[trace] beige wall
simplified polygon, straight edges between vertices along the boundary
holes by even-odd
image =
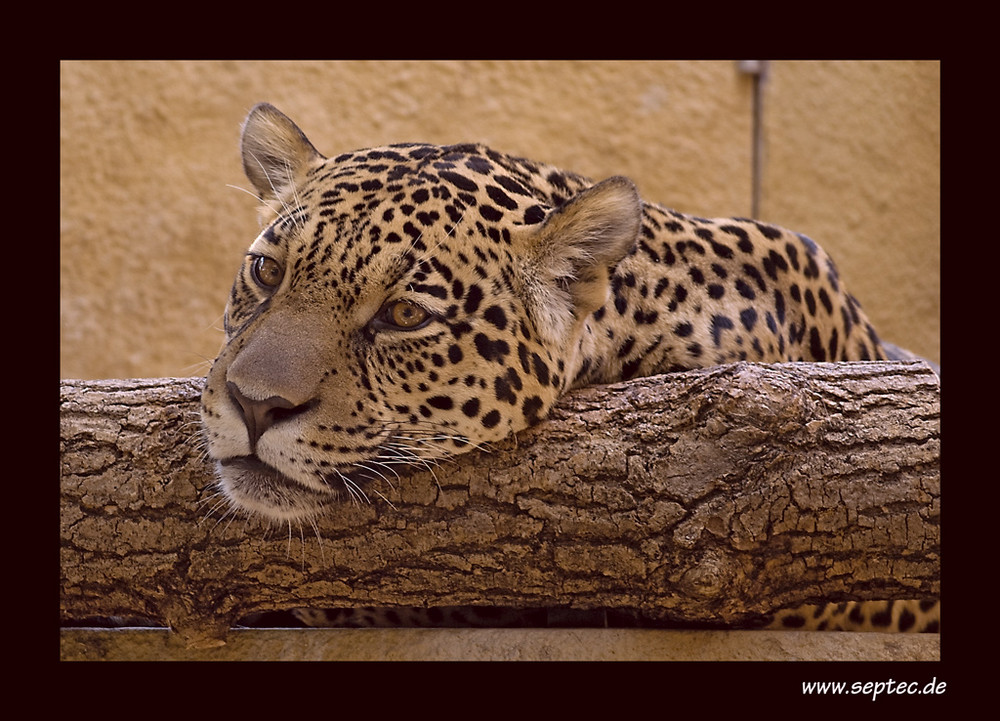
[[[61,376],[67,378],[203,375],[221,343],[221,315],[235,270],[257,230],[254,199],[232,186],[245,187],[238,151],[239,126],[247,110],[258,101],[270,101],[296,120],[322,152],[330,154],[365,146],[411,140],[438,142],[483,141],[506,151],[558,164],[596,177],[629,174],[648,199],[699,215],[749,215],[752,192],[752,82],[731,62],[406,62],[65,62],[61,68]],[[847,282],[886,338],[940,361],[939,65],[932,62],[776,62],[772,63],[765,89],[765,147],[761,217],[809,234],[833,253]]]

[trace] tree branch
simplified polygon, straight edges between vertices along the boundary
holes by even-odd
[[[300,606],[449,605],[615,607],[632,609],[685,622],[740,624],[780,607],[821,600],[915,598],[939,595],[940,422],[938,377],[920,362],[869,362],[828,364],[738,364],[578,390],[564,399],[546,422],[486,452],[469,453],[430,471],[393,481],[394,489],[367,506],[345,503],[306,528],[272,529],[216,509],[211,466],[200,451],[198,406],[201,378],[61,382],[61,592],[63,618],[136,614],[167,623],[192,642],[221,638],[238,617],[261,610]]]

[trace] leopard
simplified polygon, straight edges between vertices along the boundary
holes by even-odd
[[[634,182],[619,174],[597,182],[571,171],[494,150],[483,144],[394,143],[325,157],[290,118],[267,102],[252,107],[242,127],[242,168],[258,199],[260,232],[247,251],[231,289],[223,320],[224,343],[207,376],[201,401],[202,427],[219,486],[231,507],[274,523],[303,522],[348,499],[368,498],[386,473],[430,464],[501,441],[543,421],[559,399],[573,389],[736,362],[762,363],[913,359],[915,355],[881,340],[858,302],[846,289],[830,256],[811,238],[753,218],[707,219],[642,200]],[[799,607],[773,616],[772,628],[939,630],[939,602],[920,601]],[[348,617],[363,625],[377,625],[369,608],[346,614],[304,610],[298,616],[313,626]]]

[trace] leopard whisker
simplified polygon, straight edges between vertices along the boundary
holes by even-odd
[[[275,186],[267,170],[256,155],[248,152],[248,153],[258,165],[261,169],[275,197],[281,205],[281,209],[289,216],[293,216],[295,211],[285,202],[278,190]],[[250,193],[277,214],[279,210],[252,193]],[[294,185],[292,181],[293,179],[291,173],[288,173],[287,178],[289,185]],[[285,162],[286,168],[289,168],[287,161]],[[296,218],[292,217],[293,224]]]
[[[447,238],[454,236],[457,229],[461,224],[468,210],[464,210],[461,214],[456,222],[452,223],[448,232],[442,236],[432,245],[427,248],[423,255],[417,257],[418,262],[431,258],[433,251],[443,244]],[[418,236],[411,245],[410,249],[411,251],[422,236]]]
[[[318,541],[321,560],[324,566],[326,562],[323,541],[323,539],[316,522],[315,516],[309,516],[308,521]]]
[[[356,462],[354,466],[365,470],[378,476],[388,484],[390,488],[394,488],[393,484],[380,472],[366,463]],[[379,461],[375,459],[374,463],[381,465]],[[397,479],[400,477],[396,474]]]
[[[237,509],[234,507],[230,507],[227,511],[216,523],[212,530],[214,531],[224,519],[228,518],[229,519],[222,531],[223,535],[227,533],[232,524],[239,515]]]
[[[292,198],[294,202],[294,207],[296,211],[302,209],[302,206],[298,196],[297,185],[292,182],[293,174],[290,164],[286,158],[284,165],[286,169],[286,175],[289,181],[289,185],[292,189]],[[304,227],[304,226],[295,215],[296,214],[290,210],[289,214],[294,226],[300,229]]]
[[[406,445],[393,444],[392,450],[400,454],[398,460],[388,459],[385,462],[400,463],[410,465],[421,466],[428,470],[432,469],[431,461],[436,463],[444,459],[442,456],[432,456],[428,458],[420,455],[416,452],[427,450],[422,448],[416,448]]]
[[[369,505],[371,502],[364,490],[355,482],[343,474],[339,474],[345,487],[355,500],[356,504],[360,505],[362,500]]]
[[[408,457],[401,457],[401,461],[408,461],[409,465],[422,467],[430,473],[439,489],[441,489],[441,484],[434,471],[434,466],[428,461],[432,460],[436,462],[442,460],[440,457],[436,458],[426,459],[417,455],[411,447],[404,445],[394,444],[394,448],[405,450],[410,454]],[[407,438],[398,436],[392,437],[397,440],[408,440]]]
[[[230,505],[228,499],[222,491],[219,490],[200,500],[196,504],[196,508],[200,510],[209,503],[213,504],[208,510],[204,511],[204,515],[198,522],[199,525],[210,517],[219,509]]]
[[[231,184],[225,184],[225,188],[226,187],[238,190],[247,194],[251,196],[261,204],[266,204],[265,200],[255,193],[247,189],[237,185]]]
[[[371,489],[373,493],[374,493],[378,496],[384,501],[394,510],[398,510],[396,506],[384,495],[376,489]]]
[[[453,441],[475,449],[488,452],[491,450],[489,444],[478,443],[461,434],[454,434],[441,431],[442,424],[429,421],[416,421],[431,428],[407,428],[405,436],[397,434],[392,437],[404,440],[413,440],[419,442]]]

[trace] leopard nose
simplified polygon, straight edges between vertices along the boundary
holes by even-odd
[[[247,428],[251,451],[255,453],[258,440],[265,431],[277,424],[291,417],[298,415],[315,405],[315,401],[311,401],[297,405],[283,397],[275,395],[262,400],[255,400],[244,395],[236,383],[228,380],[227,388],[232,398],[238,405],[242,411],[244,423]]]

